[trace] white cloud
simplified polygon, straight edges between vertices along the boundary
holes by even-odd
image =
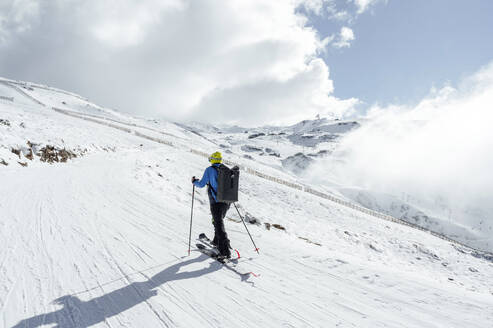
[[[326,7],[326,11],[328,14],[328,19],[343,22],[348,22],[352,21],[353,17],[353,16],[349,11],[344,9],[340,10],[338,9],[336,1],[331,1],[327,3]]]
[[[205,111],[213,117],[221,117],[229,123],[254,124],[259,122],[255,119],[260,116],[268,122],[275,122],[281,124],[286,124],[312,117],[318,114],[332,114],[340,116],[349,111],[357,102],[356,98],[343,101],[326,96],[333,91],[332,81],[329,80],[327,67],[321,59],[314,59],[305,66],[303,71],[286,80],[281,80],[273,78],[235,86],[228,88],[219,88],[210,92],[198,106],[201,111]],[[236,116],[230,116],[230,112],[235,112]],[[287,117],[286,113],[291,113]]]
[[[361,14],[368,10],[371,6],[375,5],[376,3],[382,1],[380,0],[354,0],[354,2],[357,8],[357,14]]]
[[[369,114],[363,127],[350,135],[342,143],[333,161],[326,162],[323,169],[343,184],[360,186],[373,190],[398,195],[405,193],[426,208],[432,208],[433,214],[450,219],[468,227],[479,227],[482,220],[492,225],[493,219],[493,206],[491,200],[493,193],[493,174],[491,170],[493,166],[493,112],[490,107],[493,102],[493,62],[486,67],[467,79],[456,88],[449,86],[434,91],[432,95],[414,107],[398,106],[381,107],[375,106]],[[445,212],[441,213],[438,204],[442,205]]]
[[[24,32],[30,29],[32,23],[36,23],[36,18],[39,14],[39,3],[35,0],[17,0],[15,1],[2,1],[0,4],[0,44],[7,41],[9,35],[8,31],[11,30],[20,33]]]
[[[343,22],[351,22],[353,18],[351,14],[347,11],[343,10],[344,11],[338,11],[331,13],[330,17],[328,18]]]
[[[296,5],[298,6],[302,6],[304,9],[317,15],[321,14],[325,3],[330,2],[332,1],[330,0],[296,0]]]
[[[25,23],[33,28],[21,30],[10,28],[6,30],[10,43],[0,44],[0,73],[10,77],[47,83],[78,92],[104,104],[130,112],[151,115],[164,115],[171,119],[191,118],[214,121],[239,121],[244,119],[253,124],[273,122],[282,117],[285,121],[310,115],[314,112],[340,112],[349,108],[356,100],[342,101],[330,96],[333,89],[326,64],[317,57],[330,40],[320,40],[316,30],[307,26],[307,18],[296,10],[302,4],[316,11],[321,1],[275,1],[253,0],[231,1],[203,0],[160,0],[64,1],[60,0],[46,1],[30,1],[41,9]],[[243,96],[241,105],[232,95]],[[244,108],[250,108],[252,115],[246,117]]]
[[[79,19],[93,21],[93,25],[89,28],[93,35],[102,42],[106,42],[116,46],[125,46],[136,45],[141,42],[150,29],[154,26],[160,23],[160,19],[165,15],[184,9],[185,3],[179,0],[147,0],[143,1],[135,0],[129,0],[125,1],[117,0],[104,0],[106,1],[86,2],[82,2],[79,7],[80,16]],[[67,10],[71,5],[69,2]]]
[[[351,41],[355,40],[354,34],[352,29],[348,27],[342,27],[339,35],[336,42],[332,44],[337,48],[351,47]]]

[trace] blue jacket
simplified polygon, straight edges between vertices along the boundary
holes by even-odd
[[[218,172],[216,168],[220,168],[218,167],[222,164],[213,164],[213,165],[206,168],[203,175],[202,179],[194,182],[194,185],[202,189],[205,185],[209,186],[209,192],[212,196],[214,202],[217,202],[216,193],[217,195],[217,184]]]

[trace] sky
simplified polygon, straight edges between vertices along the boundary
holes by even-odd
[[[489,17],[493,10],[493,2],[486,0],[461,1],[457,0],[409,1],[385,0],[287,0],[283,1],[247,0],[222,1],[218,0],[69,0],[1,0],[0,5],[0,76],[46,84],[78,93],[101,105],[136,115],[165,118],[176,121],[189,120],[248,125],[273,124],[287,124],[316,116],[345,117],[360,115],[376,105],[398,104],[403,105],[417,104],[434,89],[457,83],[493,60],[493,22]]]
[[[493,1],[489,0],[227,0],[0,0],[0,76],[45,84],[81,94],[98,104],[134,115],[178,121],[192,121],[248,126],[292,124],[319,115],[336,118],[357,118],[366,123],[341,142],[336,153],[312,171],[317,181],[323,176],[343,184],[396,195],[410,194],[420,205],[437,211],[467,226],[477,226],[483,219],[493,223],[492,129],[493,61]]]
[[[322,56],[329,66],[335,86],[334,94],[341,98],[356,97],[367,104],[387,104],[392,103],[406,104],[417,103],[430,93],[433,87],[440,88],[447,84],[455,84],[465,77],[471,75],[493,60],[493,19],[493,2],[486,0],[463,1],[459,0],[425,0],[403,1],[388,0],[374,3],[368,10],[351,21],[339,21],[325,17],[311,17],[312,23],[322,35],[328,35],[334,30],[344,25],[352,29],[355,37],[350,46],[340,49],[332,47]]]

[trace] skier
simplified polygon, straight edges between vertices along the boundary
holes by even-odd
[[[197,187],[202,188],[207,185],[208,189],[208,195],[210,203],[210,207],[215,234],[212,242],[217,248],[221,257],[227,258],[231,258],[230,243],[224,225],[224,218],[230,206],[230,203],[218,202],[216,197],[218,184],[217,181],[219,168],[222,164],[222,156],[220,152],[214,152],[209,158],[210,166],[205,169],[202,179],[200,180],[193,176],[192,179],[192,183]]]

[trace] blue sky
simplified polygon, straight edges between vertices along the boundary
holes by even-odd
[[[389,103],[412,104],[424,98],[433,86],[440,87],[447,83],[455,83],[476,71],[493,60],[493,0],[415,0],[411,1],[389,0],[385,2],[376,3],[371,9],[361,14],[349,24],[319,16],[310,15],[310,24],[316,28],[322,37],[328,36],[345,24],[354,31],[354,38],[350,47],[340,48],[329,47],[326,53],[321,55],[330,69],[330,75],[335,87],[334,95],[340,98],[355,97],[370,105],[377,102],[384,105]],[[337,5],[349,6],[345,1],[339,1]]]

